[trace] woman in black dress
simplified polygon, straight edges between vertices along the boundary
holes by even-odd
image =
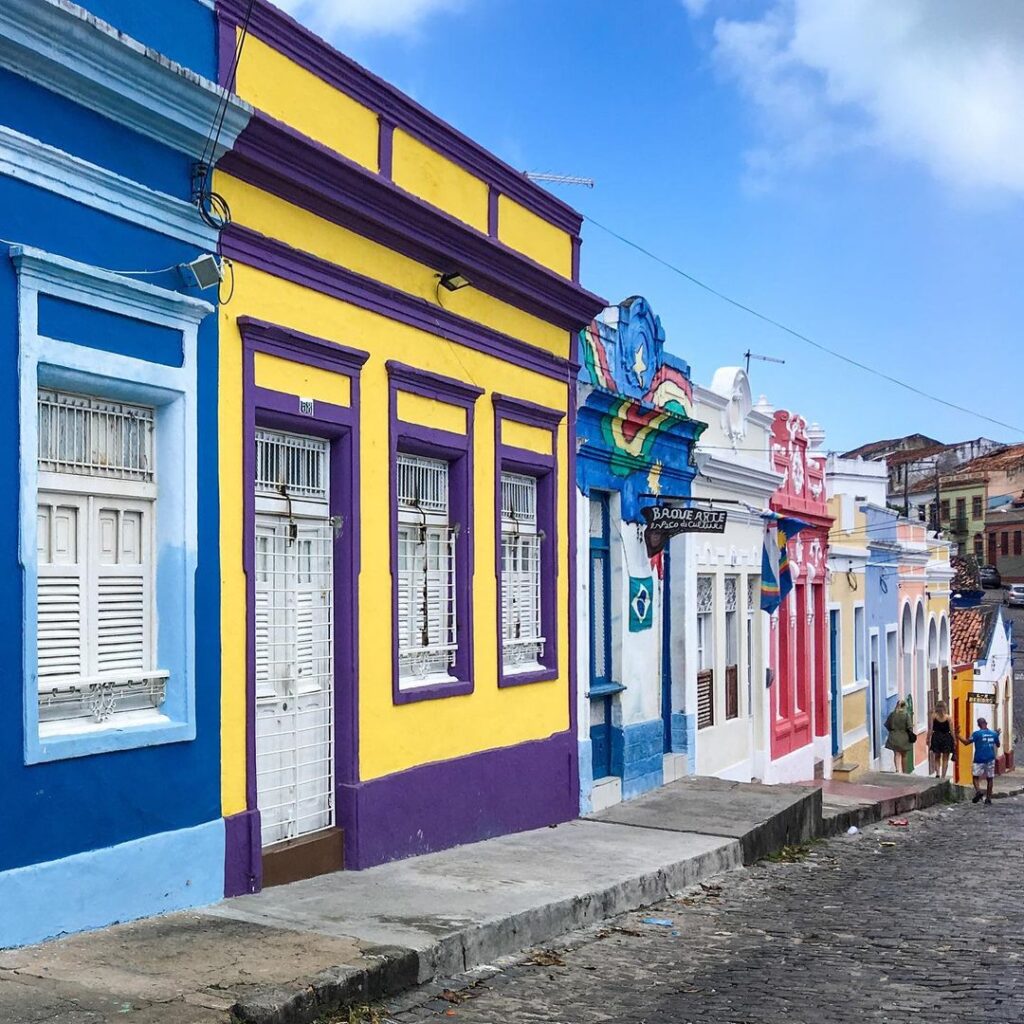
[[[955,741],[945,702],[940,701],[936,705],[931,721],[928,736],[928,748],[933,757],[933,765],[936,777],[946,778],[950,757],[955,752]]]

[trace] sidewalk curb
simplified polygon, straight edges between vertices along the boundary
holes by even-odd
[[[302,988],[273,988],[260,991],[237,1001],[231,1009],[232,1019],[243,1024],[310,1024],[327,1013],[392,996],[434,978],[453,976],[500,957],[545,942],[561,934],[664,900],[710,876],[743,866],[741,841],[724,837],[719,847],[605,888],[455,931],[420,951],[398,947],[377,947],[366,951],[367,956],[380,958],[372,967],[341,966],[323,971],[309,979]]]
[[[825,839],[845,833],[851,826],[859,828],[876,823],[886,818],[928,808],[943,801],[960,802],[967,798],[967,793],[963,788],[947,780],[935,784],[924,790],[851,807],[823,816],[819,835]]]

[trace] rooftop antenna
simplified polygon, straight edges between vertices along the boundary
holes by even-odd
[[[577,176],[556,174],[544,172],[524,171],[525,177],[532,181],[584,186],[588,188],[594,188],[595,184],[594,180],[590,178]]]
[[[749,368],[751,359],[778,364],[785,364],[785,360],[778,358],[760,354],[754,353],[748,349],[744,354],[745,362],[745,371],[749,377]]]

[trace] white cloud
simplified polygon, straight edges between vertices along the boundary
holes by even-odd
[[[748,155],[754,178],[770,178],[816,161],[866,147],[923,163],[935,176],[960,189],[999,189],[1024,193],[1024,4],[1018,0],[985,0],[984,4],[949,0],[776,0],[769,12],[757,20],[717,19],[714,26],[714,57],[719,68],[736,82],[762,114],[763,145]]]
[[[438,12],[460,9],[464,0],[275,0],[280,6],[304,24],[318,32],[329,35],[343,29],[365,34],[403,34],[413,31],[428,17]]]
[[[705,12],[709,4],[709,0],[681,0],[682,5],[687,11],[691,17],[700,18]]]

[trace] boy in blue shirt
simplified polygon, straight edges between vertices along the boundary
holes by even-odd
[[[987,729],[987,719],[979,717],[977,721],[979,728],[968,737],[959,737],[963,744],[973,743],[974,747],[972,770],[972,779],[976,792],[972,802],[977,803],[983,799],[981,780],[985,778],[987,786],[984,796],[986,805],[991,805],[995,771],[996,751],[1000,744],[999,731]]]

